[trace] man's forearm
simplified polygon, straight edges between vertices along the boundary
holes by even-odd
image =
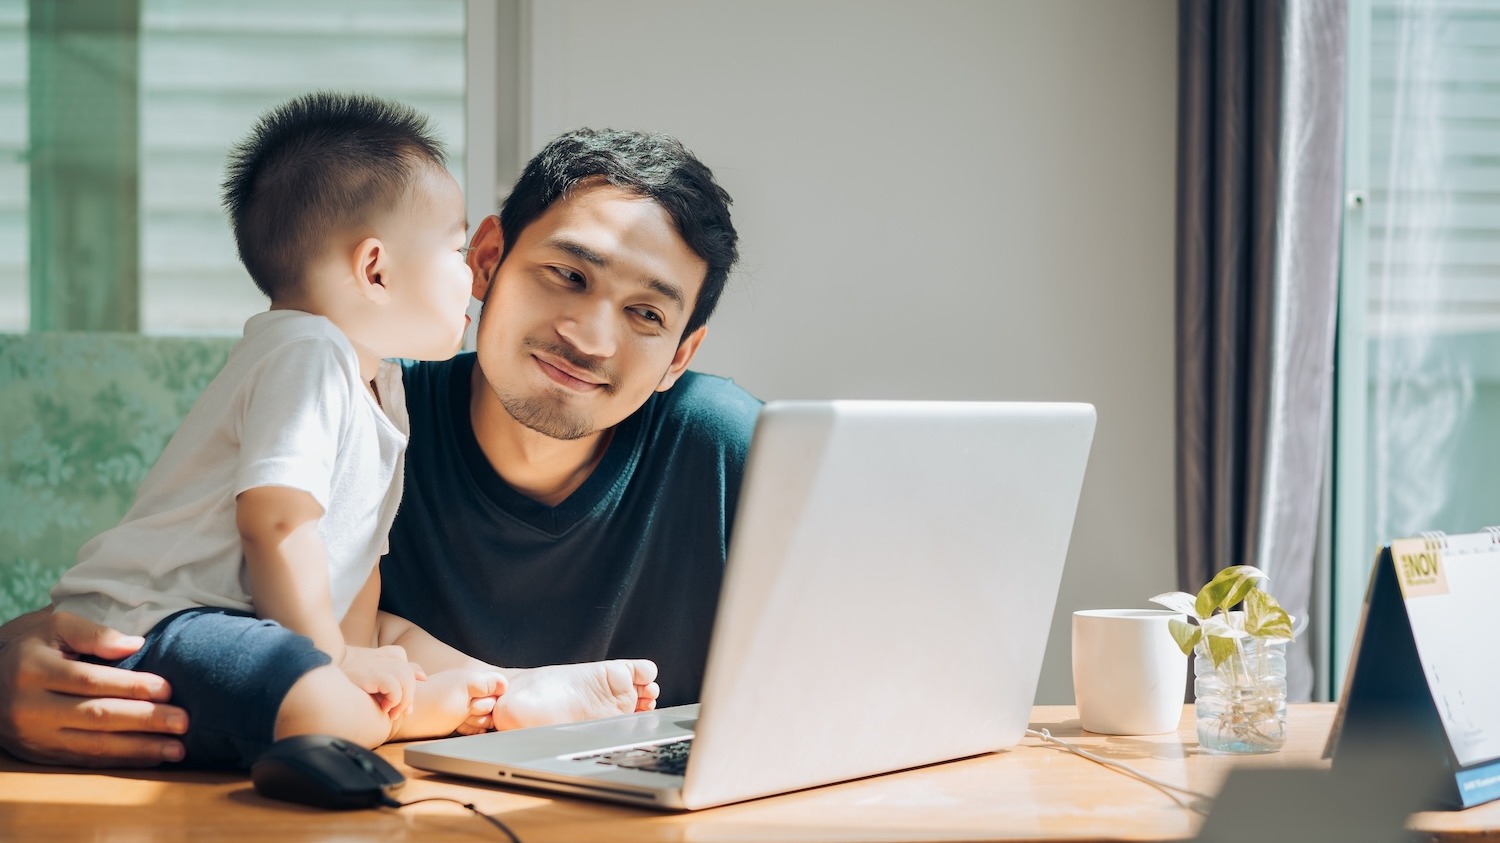
[[[52,610],[49,606],[14,618],[0,626],[0,651],[4,650],[7,646],[23,637],[34,629],[45,623]]]
[[[68,612],[54,612],[49,608],[21,616],[0,627],[0,747],[18,757],[39,763],[103,766],[140,766],[183,760],[183,743],[173,736],[185,733],[189,721],[183,709],[164,704],[171,698],[171,687],[160,676],[102,665],[79,656],[95,656],[104,661],[116,661],[136,652],[143,642]]]
[[[452,669],[468,668],[496,669],[494,666],[469,656],[439,640],[412,622],[381,610],[377,617],[377,646],[398,645],[405,649],[409,658],[430,674]]]

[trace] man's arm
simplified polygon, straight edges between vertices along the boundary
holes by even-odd
[[[397,645],[403,648],[409,657],[430,674],[452,669],[469,668],[498,671],[508,676],[513,671],[492,665],[470,656],[444,643],[412,622],[381,610],[377,617],[377,644],[382,645]]]
[[[20,758],[38,763],[90,766],[149,766],[183,759],[183,744],[170,736],[186,733],[188,722],[185,710],[164,704],[172,695],[166,681],[154,675],[79,661],[80,654],[118,660],[136,651],[142,644],[140,637],[126,636],[73,614],[45,609],[14,619],[0,628],[0,747]]]

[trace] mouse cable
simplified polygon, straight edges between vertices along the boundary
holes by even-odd
[[[462,806],[492,824],[508,837],[511,843],[521,843],[519,837],[502,821],[481,811],[472,803],[466,803],[458,799],[447,797],[429,797],[418,799],[403,803],[387,795],[382,797],[381,803],[386,806],[398,809],[425,802],[438,801],[451,802]]]
[[[1206,794],[1156,779],[1127,764],[1106,759],[1053,736],[1047,729],[1036,730],[1027,729],[1026,734],[1040,739],[1045,742],[1059,746],[1067,751],[1137,779],[1160,790],[1180,806],[1206,816],[1215,798]],[[1178,793],[1191,797],[1191,801],[1184,801]]]

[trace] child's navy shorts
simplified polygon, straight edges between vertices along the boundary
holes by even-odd
[[[189,718],[184,764],[197,767],[223,767],[248,768],[273,741],[277,713],[289,689],[307,672],[332,662],[330,656],[315,647],[311,639],[272,622],[233,609],[198,608],[181,611],[162,620],[146,634],[144,647],[114,666],[159,675],[171,683],[172,704],[187,710]]]

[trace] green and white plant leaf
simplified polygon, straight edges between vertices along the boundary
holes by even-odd
[[[1197,616],[1194,596],[1183,592],[1170,592],[1157,595],[1150,600],[1173,611],[1190,616]]]
[[[1202,637],[1203,633],[1201,628],[1185,621],[1174,618],[1169,621],[1169,630],[1181,650],[1186,654],[1191,653],[1198,642]]]
[[[1293,639],[1292,618],[1277,603],[1274,598],[1262,590],[1256,589],[1247,594],[1244,601],[1246,616],[1245,631],[1258,638],[1289,641]]]
[[[1223,569],[1202,588],[1196,597],[1195,604],[1197,616],[1201,618],[1209,618],[1216,609],[1227,613],[1232,606],[1239,604],[1251,590],[1254,590],[1259,582],[1268,581],[1268,577],[1256,567],[1241,565]]]
[[[1291,641],[1293,637],[1292,619],[1265,589],[1270,578],[1257,567],[1241,565],[1222,569],[1195,596],[1182,592],[1168,592],[1151,597],[1151,601],[1196,621],[1196,625],[1176,618],[1169,622],[1169,631],[1184,654],[1190,654],[1199,646],[1205,647],[1215,666],[1220,666],[1240,650],[1239,640],[1250,637],[1272,641]],[[1231,608],[1240,604],[1245,607],[1241,610]]]

